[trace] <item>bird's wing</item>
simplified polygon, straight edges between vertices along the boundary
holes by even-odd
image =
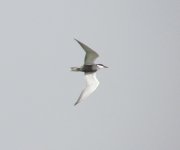
[[[99,55],[93,50],[86,45],[76,39],[75,39],[80,45],[84,50],[86,53],[85,57],[84,62],[85,65],[89,65],[94,64],[94,60],[95,61],[98,56],[99,58]]]
[[[86,85],[85,89],[82,91],[78,99],[74,105],[76,105],[82,100],[86,98],[92,93],[95,91],[99,84],[99,82],[96,77],[96,73],[85,73]]]

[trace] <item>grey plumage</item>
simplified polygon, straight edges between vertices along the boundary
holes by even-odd
[[[81,93],[78,99],[74,105],[76,105],[84,99],[86,98],[95,91],[99,84],[99,82],[96,77],[96,71],[102,68],[107,68],[107,67],[101,64],[96,64],[94,63],[97,58],[99,57],[98,53],[93,50],[83,43],[75,39],[78,42],[85,52],[86,53],[84,61],[84,65],[80,67],[71,67],[71,70],[77,72],[84,72],[85,74],[86,83],[86,87],[84,89]]]
[[[83,43],[79,41],[76,39],[75,39],[80,45],[82,47],[86,53],[84,61],[84,65],[90,65],[94,64],[94,61],[100,56],[96,53],[98,52],[96,52]]]

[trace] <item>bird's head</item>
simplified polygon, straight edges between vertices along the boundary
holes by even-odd
[[[97,64],[98,69],[107,68],[109,67],[102,65],[104,64]]]

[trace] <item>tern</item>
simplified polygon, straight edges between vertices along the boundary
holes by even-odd
[[[109,67],[102,65],[104,64],[95,64],[95,60],[99,57],[99,54],[83,43],[75,39],[83,49],[84,50],[86,54],[85,53],[84,65],[80,67],[71,67],[71,71],[80,72],[84,72],[85,76],[86,83],[86,87],[84,89],[81,93],[78,99],[75,103],[74,105],[76,105],[81,102],[81,101],[85,99],[95,91],[99,84],[99,82],[97,78],[96,77],[96,72],[100,69],[104,68],[108,68]]]

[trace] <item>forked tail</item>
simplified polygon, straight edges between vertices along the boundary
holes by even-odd
[[[76,67],[71,67],[71,71],[81,71],[80,68]]]

